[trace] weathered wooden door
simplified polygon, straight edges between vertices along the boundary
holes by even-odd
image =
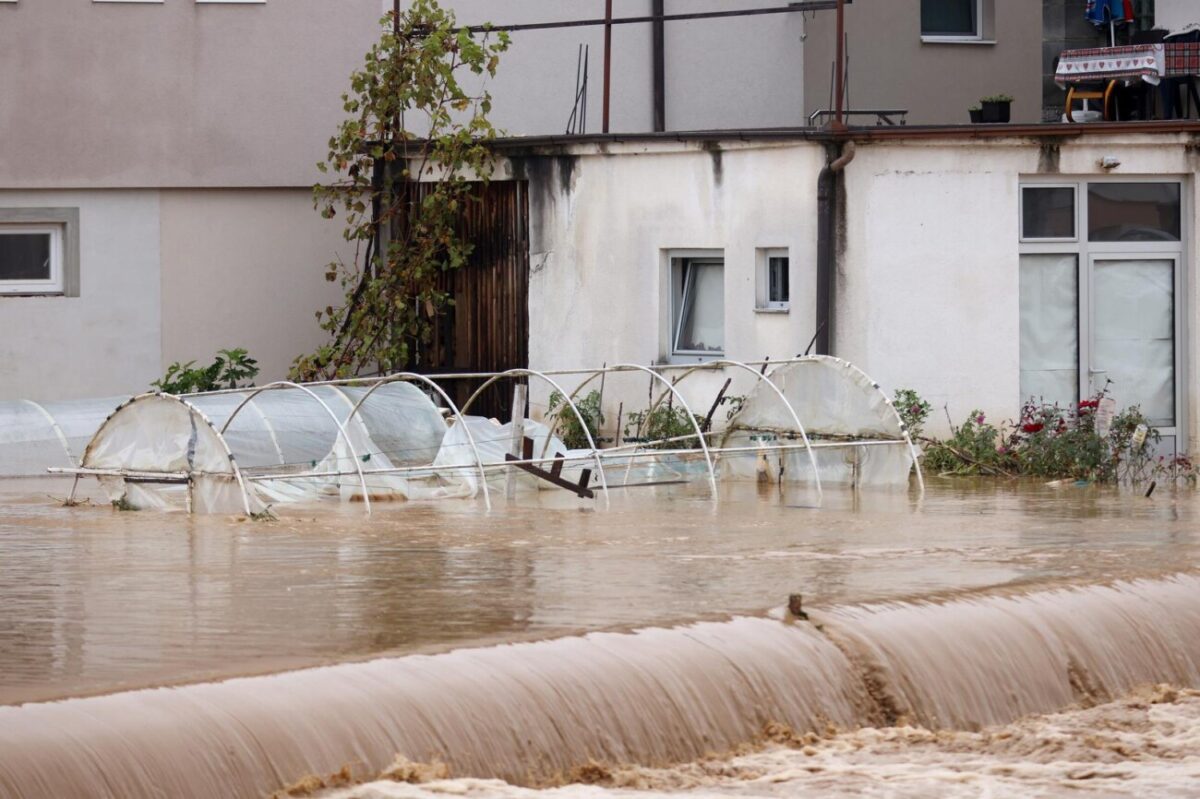
[[[527,183],[523,181],[495,181],[477,190],[478,202],[469,202],[460,223],[460,233],[474,245],[466,266],[441,274],[441,286],[455,301],[437,321],[432,342],[419,360],[419,371],[431,374],[458,372],[496,372],[528,366],[528,298],[529,248]],[[471,406],[470,413],[509,419],[512,384],[503,380],[487,390]],[[483,380],[446,380],[443,385],[456,403],[465,402]]]

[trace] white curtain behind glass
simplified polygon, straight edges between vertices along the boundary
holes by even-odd
[[[1020,264],[1020,386],[1022,403],[1030,398],[1066,407],[1075,405],[1078,390],[1077,258],[1074,254],[1021,255]]]
[[[692,262],[688,265],[690,276],[684,301],[684,315],[676,347],[677,351],[702,351],[723,352],[724,313],[723,263],[717,262]]]
[[[1113,381],[1109,388],[1120,409],[1138,404],[1154,426],[1173,426],[1175,422],[1174,377],[1174,263],[1170,260],[1095,260],[1093,269],[1094,325],[1092,368],[1100,373],[1093,375],[1093,384],[1098,391],[1107,379]]]

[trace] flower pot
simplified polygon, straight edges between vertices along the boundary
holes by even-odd
[[[970,120],[972,124],[977,124],[982,122],[982,109],[969,109]]]
[[[982,122],[987,123],[1006,123],[1010,121],[1011,102],[982,101]]]

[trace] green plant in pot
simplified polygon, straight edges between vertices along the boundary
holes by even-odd
[[[1011,115],[1011,104],[1014,98],[1005,94],[999,94],[981,98],[981,109],[982,123],[1006,123],[1010,121]]]
[[[982,109],[980,105],[976,104],[968,108],[971,123],[977,124],[982,122]]]

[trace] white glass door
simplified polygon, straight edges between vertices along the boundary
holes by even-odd
[[[1087,370],[1081,377],[1082,389],[1089,397],[1106,388],[1122,410],[1137,404],[1153,426],[1159,428],[1164,440],[1164,451],[1173,452],[1178,428],[1178,388],[1177,372],[1179,361],[1177,338],[1178,257],[1153,254],[1139,255],[1103,254],[1091,257],[1089,351],[1086,356]]]

